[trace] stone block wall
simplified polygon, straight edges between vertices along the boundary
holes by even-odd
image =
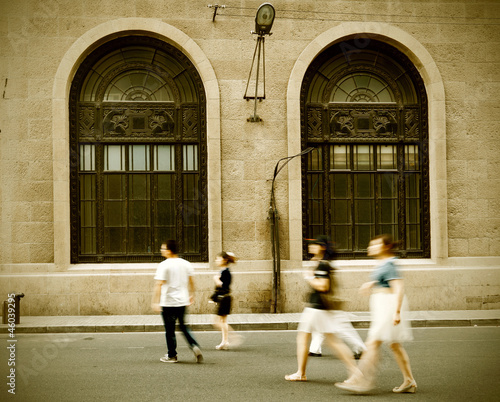
[[[213,190],[220,202],[220,228],[213,228],[210,253],[213,257],[221,248],[235,252],[242,261],[261,261],[269,278],[271,255],[268,215],[270,183],[277,160],[290,154],[292,130],[287,124],[289,80],[303,50],[324,32],[347,23],[358,24],[360,33],[393,28],[410,36],[429,52],[427,63],[435,65],[444,86],[445,121],[441,121],[440,145],[432,152],[446,154],[445,159],[436,158],[439,164],[430,168],[444,170],[446,179],[437,183],[439,197],[446,200],[447,208],[437,208],[436,214],[445,214],[445,231],[439,234],[440,266],[451,266],[445,258],[491,257],[500,256],[500,178],[499,106],[496,96],[500,87],[500,31],[493,17],[500,15],[500,3],[496,1],[423,2],[416,0],[354,2],[350,1],[275,0],[276,17],[271,36],[266,38],[266,100],[257,104],[257,113],[264,121],[250,124],[247,119],[253,112],[254,103],[243,98],[255,45],[254,13],[261,2],[243,1],[230,4],[212,22],[213,12],[204,1],[80,0],[20,0],[0,3],[0,277],[0,295],[12,287],[26,287],[29,296],[23,301],[30,315],[63,314],[116,314],[123,310],[131,314],[146,314],[149,302],[146,277],[84,274],[74,277],[68,258],[58,256],[70,240],[55,233],[68,233],[67,158],[61,156],[68,151],[67,139],[54,137],[54,130],[67,131],[65,100],[53,98],[58,88],[69,88],[71,82],[57,82],[55,78],[61,67],[76,72],[77,65],[66,66],[70,57],[81,62],[85,55],[72,56],[73,49],[98,46],[100,28],[122,33],[129,20],[131,32],[137,32],[137,21],[146,21],[153,36],[164,26],[188,37],[205,57],[198,67],[212,69],[217,81],[218,109],[209,109],[208,117],[220,131],[220,138],[212,139],[211,146],[217,146],[217,160],[210,160],[211,171],[220,176],[220,189]],[[470,280],[479,287],[472,294],[465,290],[466,283],[450,287],[451,297],[417,301],[420,307],[451,308],[455,306],[495,306],[499,292],[492,292],[474,275]],[[291,202],[289,170],[284,169],[277,178],[276,194],[281,220],[282,259],[298,270],[302,262],[290,258],[298,244],[288,242],[294,229],[289,226]],[[246,290],[238,302],[238,312],[265,311],[270,295],[269,280],[264,284],[251,272],[242,272]],[[285,310],[296,311],[299,307],[296,296],[301,286],[290,273],[283,284]],[[208,279],[201,289],[203,299],[211,290]],[[455,304],[450,302],[455,291],[461,294]],[[362,309],[353,295],[352,309]],[[397,47],[398,37],[389,37],[388,41]],[[417,289],[431,290],[420,283],[416,283]],[[441,270],[429,274],[440,278]],[[435,84],[435,77],[430,77],[429,86]],[[187,41],[177,46],[191,46]]]
[[[17,292],[26,294],[21,300],[21,316],[34,316],[111,315],[141,315],[156,314],[150,309],[155,270],[151,267],[140,272],[100,273],[73,273],[47,272],[44,276],[30,274],[22,275],[0,276],[0,288],[5,290],[5,300],[8,293]],[[411,309],[415,311],[428,310],[489,310],[500,309],[500,278],[498,274],[498,261],[471,260],[471,267],[430,265],[426,268],[405,264],[400,267],[405,280],[405,290]],[[233,268],[233,282],[232,289],[233,305],[232,314],[271,313],[272,277],[268,270],[258,271],[248,267]],[[369,311],[369,297],[358,294],[359,287],[368,280],[372,263],[355,266],[340,266],[337,271],[341,297],[346,301],[344,307],[345,311]],[[301,312],[306,304],[309,288],[303,278],[306,267],[299,270],[284,268],[281,278],[281,312]],[[213,277],[217,272],[200,266],[195,268],[195,303],[188,308],[191,314],[215,314],[215,305],[208,301],[214,289]]]

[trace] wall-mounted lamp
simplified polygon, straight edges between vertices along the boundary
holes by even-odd
[[[252,122],[258,122],[263,120],[256,114],[257,104],[257,100],[262,101],[265,97],[265,46],[264,35],[271,35],[271,30],[275,16],[275,8],[269,3],[264,3],[258,8],[255,19],[255,30],[250,33],[258,35],[253,57],[252,63],[248,79],[244,97],[247,101],[254,98],[254,114],[248,118],[247,121]],[[255,96],[247,96],[248,89],[256,57],[257,55],[257,64],[256,75],[255,92]],[[259,77],[261,53],[262,51],[263,83],[263,96],[258,96]]]
[[[261,35],[271,35],[270,31],[272,27],[274,21],[275,15],[275,11],[273,6],[269,3],[263,3],[259,8],[256,15],[255,22],[255,31],[251,33],[255,33]]]

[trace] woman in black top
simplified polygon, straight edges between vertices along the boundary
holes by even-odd
[[[307,307],[303,311],[298,328],[297,343],[297,354],[298,370],[293,374],[285,376],[286,381],[308,381],[305,374],[308,355],[308,350],[312,331],[325,334],[328,345],[334,350],[345,365],[348,371],[351,376],[360,373],[356,365],[352,354],[349,348],[341,341],[337,335],[341,327],[340,322],[344,317],[335,310],[328,310],[323,301],[321,294],[327,293],[330,289],[330,284],[332,272],[332,267],[330,262],[333,258],[334,253],[329,239],[325,236],[320,236],[309,243],[309,253],[313,255],[312,260],[318,262],[317,266],[309,273],[304,277],[311,288],[309,296],[309,302]]]
[[[216,346],[216,349],[221,350],[228,349],[229,345],[228,335],[230,327],[227,322],[227,316],[230,314],[231,304],[230,286],[232,278],[231,273],[229,269],[229,265],[236,262],[236,258],[234,254],[229,252],[221,252],[216,259],[216,263],[221,269],[220,274],[213,277],[216,285],[216,289],[215,293],[217,296],[216,304],[217,302],[217,318],[214,325],[222,331],[222,340],[220,344]]]

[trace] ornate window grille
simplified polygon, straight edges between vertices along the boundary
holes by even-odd
[[[71,262],[143,262],[160,260],[160,244],[167,239],[177,239],[184,257],[194,261],[208,261],[207,204],[206,119],[205,94],[201,80],[194,66],[180,51],[165,43],[152,38],[132,36],[113,40],[95,50],[82,63],[73,80],[70,93],[71,203]]]
[[[317,149],[303,158],[303,238],[312,238],[320,234],[326,234],[332,237],[341,259],[364,258],[369,240],[377,234],[388,233],[400,242],[400,256],[405,257],[430,257],[430,239],[427,104],[426,92],[421,77],[407,57],[392,47],[379,41],[367,39],[368,45],[359,50],[354,41],[347,41],[333,46],[323,52],[310,66],[303,81],[301,96],[301,127],[303,148],[312,146]]]

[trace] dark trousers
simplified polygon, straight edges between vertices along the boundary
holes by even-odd
[[[178,307],[162,307],[162,316],[164,324],[166,340],[168,351],[168,357],[174,357],[177,355],[176,350],[177,344],[175,332],[176,321],[179,320],[179,327],[191,349],[195,346],[199,346],[198,344],[189,331],[184,322],[185,306]]]

